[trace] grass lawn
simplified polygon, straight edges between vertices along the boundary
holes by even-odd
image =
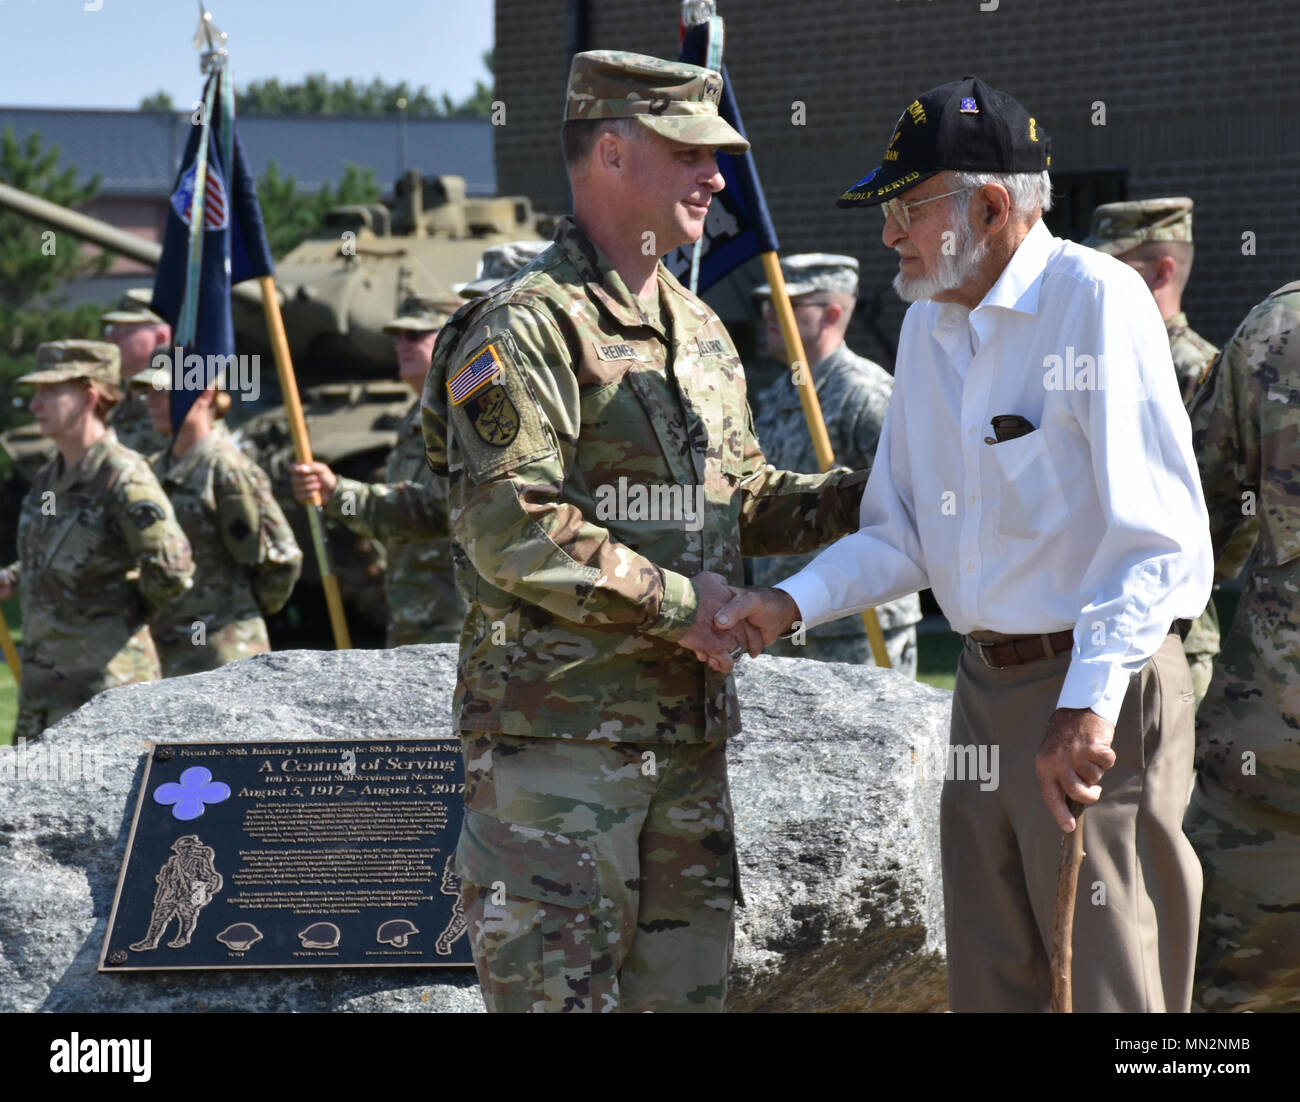
[[[12,745],[13,731],[17,709],[17,686],[6,661],[0,655],[0,745]],[[19,603],[17,597],[12,597],[0,603],[0,608],[16,645],[21,641],[21,633]]]

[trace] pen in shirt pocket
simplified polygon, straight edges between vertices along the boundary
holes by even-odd
[[[995,435],[994,437],[984,436],[984,443],[991,445],[1019,438],[1035,431],[1033,424],[1027,419],[1019,415],[996,415],[991,420]]]

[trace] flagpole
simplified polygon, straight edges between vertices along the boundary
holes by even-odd
[[[312,453],[282,317],[278,295],[273,276],[265,275],[258,278],[262,295],[263,307],[297,463],[312,463]],[[320,495],[315,493],[305,509],[337,650],[350,649],[351,644],[337,577],[332,571],[325,540]]]

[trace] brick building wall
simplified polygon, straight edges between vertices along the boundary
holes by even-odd
[[[784,252],[844,251],[861,258],[863,302],[850,343],[888,364],[904,308],[888,287],[897,265],[881,244],[878,212],[837,210],[834,197],[876,165],[899,112],[918,92],[971,72],[1021,98],[1053,139],[1053,169],[1063,187],[1081,174],[1111,173],[1128,198],[1187,193],[1195,199],[1196,263],[1184,302],[1193,326],[1220,345],[1252,304],[1278,285],[1300,276],[1300,131],[1294,99],[1294,65],[1300,53],[1300,19],[1292,0],[1001,0],[984,12],[979,0],[832,0],[803,4],[765,0],[720,0],[727,23],[726,60]],[[670,57],[677,55],[677,0],[496,0],[496,95],[507,104],[507,124],[495,130],[498,186],[505,193],[524,192],[544,209],[568,209],[568,195],[557,139],[571,48],[618,48]],[[1081,237],[1092,201],[1072,211],[1067,187],[1063,208],[1049,219],[1057,233]],[[806,126],[792,125],[793,102],[805,104]],[[1242,234],[1254,233],[1256,255],[1242,255]],[[573,29],[585,11],[586,40],[577,41]],[[1093,125],[1096,101],[1105,105],[1105,125]]]

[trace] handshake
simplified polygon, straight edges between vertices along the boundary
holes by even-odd
[[[698,612],[688,631],[677,642],[715,670],[728,673],[743,652],[755,657],[802,618],[793,598],[781,590],[768,587],[732,587],[719,573],[703,572],[691,579],[698,598]]]

